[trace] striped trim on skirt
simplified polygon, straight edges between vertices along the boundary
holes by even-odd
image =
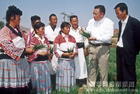
[[[46,61],[35,61],[31,62],[31,80],[33,89],[36,90],[36,94],[51,94],[51,87],[50,72],[50,67],[49,69],[50,65],[50,63],[47,59]]]
[[[62,90],[63,91],[69,92],[70,91],[70,87],[71,89],[73,85],[74,86],[76,82],[75,75],[75,67],[74,60],[72,59],[65,59],[62,58],[58,59],[58,66],[56,74],[56,89],[60,91]]]
[[[0,59],[0,87],[9,88],[21,88],[27,86],[28,86],[29,81],[30,77],[29,65],[26,59],[22,58],[18,61],[11,59]]]

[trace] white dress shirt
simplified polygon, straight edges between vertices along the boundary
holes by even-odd
[[[128,21],[129,16],[128,15],[124,21],[122,19],[121,22],[122,24],[120,37],[118,42],[117,45],[117,46],[122,47],[123,47],[122,34],[123,36],[124,30]]]
[[[92,41],[90,42],[94,44],[101,43],[111,43],[111,39],[113,35],[114,29],[114,22],[108,18],[106,17],[103,18],[99,21],[95,21],[93,17],[88,23],[88,27],[87,25],[86,31],[90,33],[92,35],[90,36],[96,38],[96,41]]]
[[[60,29],[59,27],[56,27],[54,31],[53,30],[50,25],[49,25],[45,27],[45,35],[48,39],[50,41],[54,41],[54,40],[59,33]]]
[[[76,42],[84,42],[84,37],[80,34],[79,30],[80,32],[81,27],[79,26],[75,31],[75,29],[71,27],[70,30],[69,34],[73,36],[75,38]]]

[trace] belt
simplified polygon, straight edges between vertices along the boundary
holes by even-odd
[[[61,58],[70,58],[67,56],[61,56]]]
[[[110,46],[112,44],[110,43],[98,43],[94,44],[90,42],[88,43],[94,46]]]
[[[4,50],[2,49],[0,49],[0,52],[4,52]]]
[[[53,41],[49,41],[50,44],[53,44]]]
[[[0,49],[0,59],[13,59],[11,57],[6,54],[5,54],[3,49]],[[25,58],[25,51],[23,51],[22,56],[21,54],[20,58]]]
[[[0,54],[0,59],[13,59],[11,57],[6,54]],[[23,53],[20,57],[20,58],[24,58],[25,56]]]
[[[61,56],[61,58],[70,58],[67,56]],[[65,53],[71,53],[68,51],[61,51]]]
[[[73,50],[71,51],[63,51],[61,52],[68,53],[73,52]]]
[[[43,61],[48,60],[48,56],[46,55],[47,56],[43,56],[39,55],[34,61]]]
[[[0,59],[13,59],[11,57],[6,54],[0,54]]]
[[[78,48],[84,48],[84,43],[82,42],[78,42],[80,43],[76,43]]]

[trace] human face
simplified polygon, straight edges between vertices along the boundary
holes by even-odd
[[[44,30],[45,31],[44,27],[40,27],[40,28],[36,30],[36,33],[41,36],[45,35],[44,34]]]
[[[12,23],[13,27],[16,27],[20,25],[20,15],[16,15],[12,17],[11,18],[10,23]]]
[[[53,26],[56,26],[57,24],[57,17],[55,16],[51,16],[50,20],[50,24]]]
[[[62,28],[62,32],[67,35],[69,34],[70,30],[70,26],[65,26],[67,27]]]
[[[127,15],[125,10],[123,11],[121,11],[119,7],[115,9],[115,11],[117,18],[121,20],[125,20],[125,19]]]
[[[94,9],[93,14],[93,19],[94,17],[95,21],[98,21],[102,19],[104,15],[104,13],[99,11],[101,10],[99,8],[95,8],[97,9]]]
[[[76,29],[78,28],[78,18],[74,17],[75,18],[72,18],[70,22],[73,28]]]

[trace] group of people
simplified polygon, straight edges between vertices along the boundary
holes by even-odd
[[[45,26],[42,22],[40,17],[36,15],[31,17],[32,28],[31,31],[26,34],[20,31],[20,18],[22,15],[22,11],[14,6],[9,6],[6,15],[6,20],[7,24],[0,31],[0,87],[0,93],[5,94],[29,94],[31,89],[36,94],[51,94],[53,88],[59,91],[63,90],[69,92],[72,87],[76,85],[80,87],[85,86],[92,87],[96,87],[97,77],[99,73],[100,75],[99,79],[101,86],[106,87],[108,86],[109,55],[109,51],[112,37],[114,32],[114,22],[110,19],[105,16],[105,7],[102,5],[98,5],[94,7],[93,13],[93,17],[88,23],[87,27],[84,29],[79,26],[78,16],[74,15],[70,16],[70,21],[61,23],[60,27],[57,26],[57,17],[54,13],[49,16],[49,25]],[[119,33],[116,53],[117,55],[117,81],[121,83],[119,88],[124,88],[135,89],[136,85],[136,67],[135,69],[136,56],[139,52],[140,48],[140,42],[139,44],[140,36],[140,21],[128,15],[128,9],[126,3],[118,3],[114,9],[119,20]],[[87,37],[80,33],[82,32],[90,35]],[[85,59],[88,54],[88,60]],[[127,84],[124,87],[124,83]]]

